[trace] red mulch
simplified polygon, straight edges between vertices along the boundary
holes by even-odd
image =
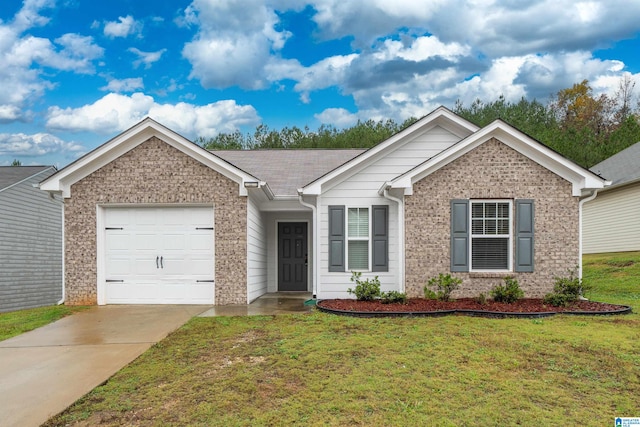
[[[352,299],[343,299],[323,300],[318,303],[321,307],[334,310],[357,312],[428,312],[454,310],[472,310],[490,312],[517,313],[564,312],[603,312],[618,311],[624,308],[623,306],[589,301],[578,301],[566,307],[558,307],[544,304],[542,299],[521,299],[514,303],[499,303],[488,299],[485,304],[481,304],[472,298],[463,298],[446,302],[419,298],[412,298],[407,300],[407,304],[394,303],[386,304],[379,301],[360,301]]]

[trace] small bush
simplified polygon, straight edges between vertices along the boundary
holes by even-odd
[[[374,279],[361,280],[362,272],[352,272],[352,276],[349,280],[356,283],[355,290],[350,288],[347,290],[349,294],[354,294],[358,300],[365,301],[371,301],[376,299],[381,296],[380,286],[380,282],[377,275]]]
[[[427,286],[424,287],[425,298],[430,299],[435,299],[431,297],[435,294],[435,298],[444,301],[449,301],[451,293],[458,288],[462,281],[462,279],[456,277],[452,277],[449,273],[445,275],[440,272],[439,276],[429,279]],[[436,290],[435,293],[431,288],[435,286]]]
[[[575,270],[571,270],[568,277],[555,277],[554,291],[551,293],[544,296],[544,303],[556,306],[566,306],[578,300],[584,290],[584,286],[581,279],[577,277]]]
[[[487,299],[485,294],[484,293],[480,293],[476,298],[476,302],[481,305],[485,305],[487,303]]]
[[[405,304],[407,300],[407,298],[406,294],[398,291],[390,291],[388,292],[383,292],[381,295],[381,302],[389,304],[387,303]]]
[[[513,303],[519,299],[524,297],[524,293],[520,287],[518,281],[510,276],[504,278],[505,284],[496,286],[491,290],[490,295],[496,302]]]

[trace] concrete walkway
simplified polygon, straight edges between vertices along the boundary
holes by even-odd
[[[211,306],[102,306],[91,308],[25,334],[0,342],[0,426],[38,426],[102,383],[153,345],[193,317],[207,310]]]

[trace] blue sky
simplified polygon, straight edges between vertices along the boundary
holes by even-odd
[[[312,130],[324,123],[340,127],[353,125],[357,120],[420,117],[441,105],[452,108],[458,99],[467,105],[477,98],[491,102],[501,95],[514,101],[524,97],[547,102],[549,95],[587,78],[596,93],[614,94],[624,73],[637,80],[640,75],[640,1],[498,0],[309,0],[135,0],[1,0],[0,9],[0,166],[18,159],[24,164],[52,164],[62,167],[146,117],[151,117],[191,139],[239,130],[250,133],[261,122],[272,128],[308,125]]]

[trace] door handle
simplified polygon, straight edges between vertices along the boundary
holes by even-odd
[[[156,260],[156,266],[158,270],[159,267],[159,258],[157,255]]]
[[[163,265],[163,258],[161,255],[160,260],[160,265],[162,269],[164,268]]]

